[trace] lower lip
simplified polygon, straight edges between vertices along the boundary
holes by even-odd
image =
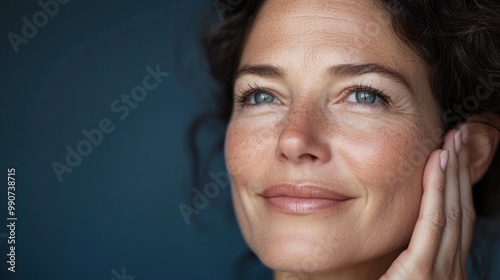
[[[336,200],[317,198],[307,198],[287,197],[281,196],[283,197],[264,197],[270,207],[280,212],[295,214],[307,214],[331,209],[336,208],[350,200],[351,199],[340,200]]]

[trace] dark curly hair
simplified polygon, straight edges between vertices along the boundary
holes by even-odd
[[[441,123],[444,132],[449,130],[467,119],[483,123],[500,130],[500,0],[410,0],[406,1],[388,0],[379,0],[379,4],[387,11],[391,18],[393,28],[399,38],[409,46],[426,62],[428,77],[432,92],[442,114]],[[199,153],[195,140],[196,131],[211,118],[224,124],[228,123],[232,110],[232,101],[234,80],[247,35],[264,0],[247,0],[239,5],[220,23],[206,32],[203,41],[211,73],[223,88],[220,92],[214,93],[221,105],[214,111],[208,112],[195,121],[189,132],[191,148],[196,159]],[[497,150],[489,170],[474,187],[474,203],[478,216],[490,216],[500,214],[500,177],[497,173],[500,169],[500,151]],[[223,134],[215,149],[219,151],[223,150]],[[198,172],[204,163],[195,162],[193,168]],[[484,116],[481,118],[472,118],[475,116]]]

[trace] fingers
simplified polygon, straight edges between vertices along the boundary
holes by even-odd
[[[413,258],[417,264],[430,269],[450,268],[455,275],[463,274],[467,257],[472,241],[475,216],[470,178],[469,155],[469,148],[465,139],[469,136],[466,127],[459,130],[451,130],[446,135],[443,150],[438,150],[431,154],[424,172],[423,193],[420,214],[409,247],[412,251]],[[438,155],[439,153],[440,163],[445,163],[445,159],[448,159],[444,170],[436,166]]]
[[[411,260],[417,267],[421,267],[432,268],[436,259],[437,253],[440,246],[443,231],[446,224],[444,204],[445,196],[445,172],[449,159],[449,152],[442,150],[435,150],[430,156],[424,171],[423,186],[423,192],[421,206],[419,215],[408,249]]]
[[[468,134],[467,127],[462,126],[461,130],[451,130],[446,134],[443,149],[432,152],[425,167],[423,181],[423,192],[419,216],[407,250],[398,257],[385,275],[390,279],[400,279],[401,276],[418,274],[425,279],[464,279],[466,260],[471,244],[475,219],[470,178],[469,149],[467,142]]]
[[[457,261],[461,261],[461,255],[454,257],[461,253],[462,233],[462,212],[461,194],[459,176],[459,155],[462,148],[462,131],[452,130],[445,136],[445,143],[443,148],[449,151],[449,160],[446,172],[444,202],[446,225],[443,232],[440,248],[438,252],[436,266],[441,267],[452,267]]]

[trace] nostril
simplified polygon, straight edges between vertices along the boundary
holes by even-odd
[[[303,160],[307,160],[314,161],[318,159],[318,157],[311,154],[304,154],[299,157],[299,158]]]
[[[323,141],[321,135],[314,134],[310,131],[300,131],[296,129],[286,129],[281,132],[279,137],[276,149],[276,156],[281,161],[288,161],[296,163],[305,162],[328,161],[331,155],[329,143],[327,141]]]

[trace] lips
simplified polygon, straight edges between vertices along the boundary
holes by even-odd
[[[336,192],[325,188],[314,186],[302,186],[282,184],[283,185],[275,185],[268,188],[262,193],[262,196],[271,208],[280,212],[291,214],[308,214],[328,210],[333,210],[353,199],[354,197]]]

